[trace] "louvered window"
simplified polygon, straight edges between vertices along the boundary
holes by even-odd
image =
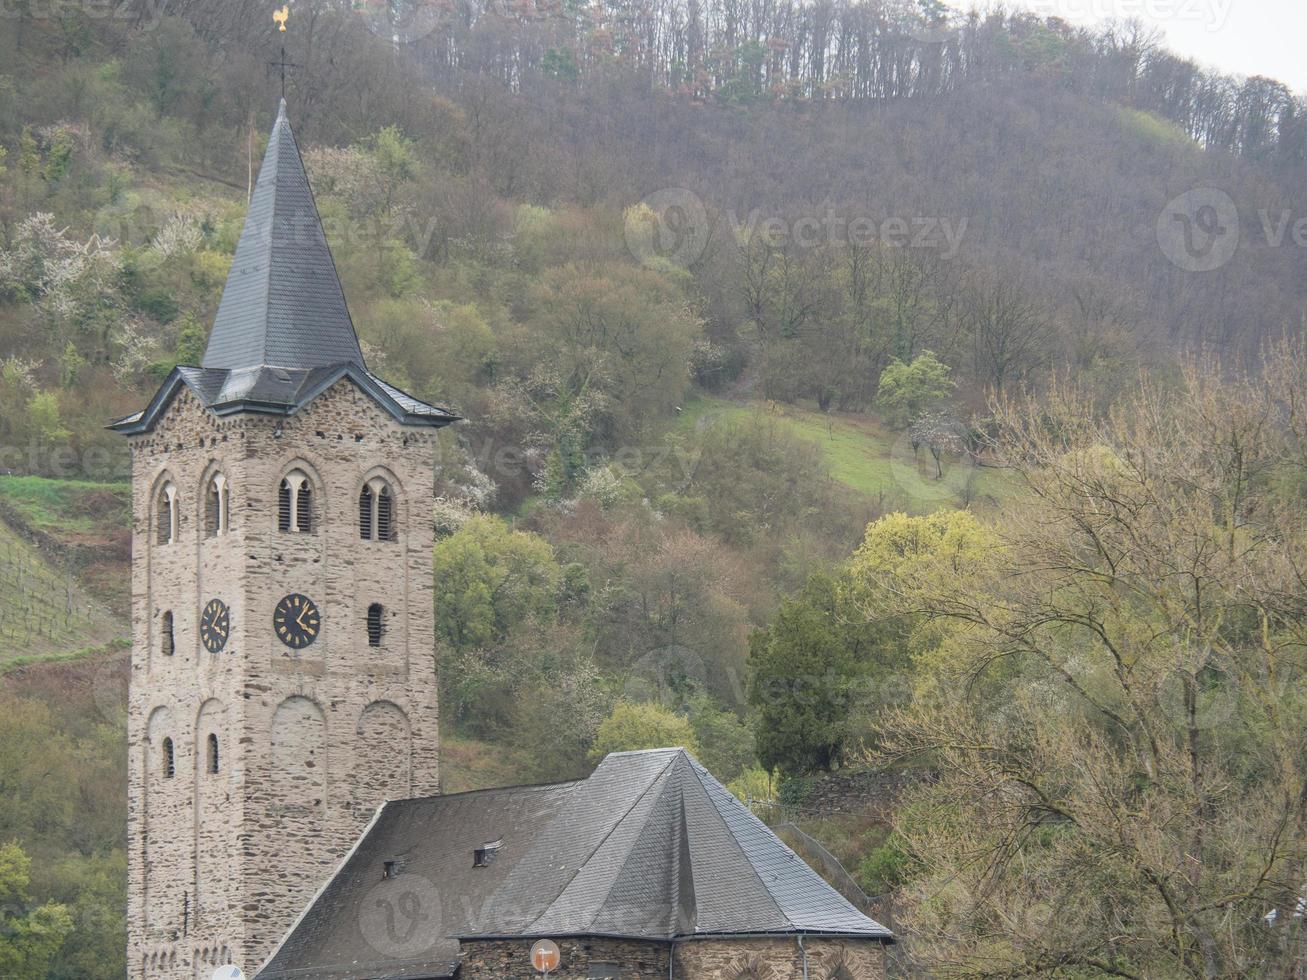
[[[163,773],[164,777],[170,779],[175,776],[175,758],[173,742],[171,738],[164,738],[162,744],[162,753]]]
[[[360,536],[363,540],[392,541],[397,540],[397,502],[389,485],[384,479],[375,478],[367,482],[359,493],[359,522]]]
[[[300,485],[296,497],[296,528],[301,533],[311,533],[313,529],[312,492],[308,482],[306,478]]]
[[[380,647],[384,629],[384,607],[380,604],[375,603],[369,606],[367,613],[367,633],[369,646]]]
[[[211,774],[218,774],[220,770],[219,745],[217,734],[210,733],[207,738],[207,771]]]
[[[374,497],[371,488],[365,484],[361,491],[359,499],[359,524],[360,538],[364,540],[371,540],[373,533],[373,515]]]
[[[393,541],[395,537],[394,502],[388,486],[383,486],[377,496],[377,508],[376,535],[378,541]]]
[[[173,656],[175,651],[174,624],[174,617],[172,611],[167,611],[162,614],[161,623],[160,646],[161,651],[164,656]]]
[[[283,479],[279,488],[278,497],[278,527],[280,532],[290,532],[292,525],[292,503],[293,497],[289,479]]]

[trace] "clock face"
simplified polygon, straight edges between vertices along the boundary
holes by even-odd
[[[219,599],[212,599],[204,607],[200,621],[200,637],[205,649],[212,653],[218,653],[227,645],[230,629],[230,611],[228,606]]]
[[[306,596],[299,594],[292,594],[285,597],[278,603],[273,616],[274,629],[279,639],[287,646],[293,649],[303,649],[315,641],[321,628],[321,614],[315,603]]]

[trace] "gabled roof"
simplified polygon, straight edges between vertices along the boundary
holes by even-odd
[[[293,132],[286,115],[286,102],[282,99],[202,363],[203,368],[238,369],[271,364],[288,369],[305,369],[350,362],[364,367],[364,361]]]
[[[147,433],[183,386],[190,388],[205,406],[220,415],[240,412],[291,415],[342,377],[348,377],[404,425],[443,426],[460,418],[440,406],[430,405],[390,385],[368,372],[282,99],[201,367],[182,366],[174,369],[146,409],[110,424],[109,428],[128,434]]]
[[[550,786],[503,789],[387,803],[346,861],[297,923],[258,976],[262,980],[312,976],[324,980],[450,976],[457,961],[459,939],[606,936],[664,941],[708,936],[822,934],[892,942],[891,932],[856,910],[682,749],[664,749],[609,755],[587,780]],[[367,908],[386,899],[386,888],[428,896],[425,941],[396,947],[370,930]],[[502,838],[489,867],[473,867],[474,850]],[[396,862],[396,877],[382,881],[386,861]]]
[[[231,370],[179,366],[170,373],[145,410],[111,423],[109,428],[129,435],[148,432],[182,387],[190,388],[204,406],[220,416],[244,412],[274,415],[290,415],[342,378],[349,378],[398,421],[407,425],[439,427],[458,420],[458,416],[442,408],[425,403],[386,383],[361,366],[347,363],[311,369],[286,369],[268,366]]]

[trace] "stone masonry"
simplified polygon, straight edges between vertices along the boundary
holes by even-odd
[[[706,937],[671,943],[589,937],[558,940],[562,961],[550,980],[589,980],[612,977],[628,980],[801,980],[881,980],[885,977],[884,946],[875,941],[806,937],[801,948],[797,936],[770,938]],[[528,980],[536,975],[530,965],[531,940],[471,940],[460,943],[462,960],[459,976],[468,980]],[[668,954],[675,956],[669,972]]]
[[[234,962],[252,976],[384,800],[437,792],[438,727],[431,558],[435,432],[401,425],[346,378],[289,417],[242,414],[218,418],[183,387],[151,432],[131,437],[133,468],[133,646],[129,711],[129,973],[131,978],[208,980],[217,965]],[[273,626],[274,605],[292,592],[311,597],[321,609],[321,634],[310,646],[295,652],[277,640]],[[365,483],[379,476],[397,498],[397,540],[361,540],[358,497]],[[308,478],[313,518],[312,533],[284,533],[278,528],[278,486],[292,471]],[[216,597],[230,607],[230,639],[216,655],[201,646],[198,626],[204,605]],[[206,489],[216,474],[226,479],[229,517],[227,533],[210,537],[205,520]],[[176,494],[177,532],[170,544],[159,541],[161,494],[167,485]],[[381,644],[370,645],[365,620],[373,603],[383,607]],[[173,652],[167,652],[164,624],[171,613]]]

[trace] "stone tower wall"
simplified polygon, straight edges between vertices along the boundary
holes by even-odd
[[[438,726],[431,563],[435,433],[401,426],[349,381],[341,381],[290,418],[245,414],[219,419],[184,389],[151,433],[133,438],[133,656],[129,716],[129,970],[132,977],[205,978],[222,962],[236,962],[251,976],[331,872],[383,799],[435,793],[438,779]],[[272,623],[275,604],[290,592],[308,595],[322,609],[322,633],[312,645],[294,652],[275,638]],[[366,479],[383,477],[397,493],[398,541],[363,541],[359,533],[359,493]],[[286,534],[278,530],[278,485],[291,468],[308,474],[313,491],[314,532]],[[212,655],[200,645],[198,625],[203,605],[220,598],[231,608],[231,637],[224,651]],[[214,471],[228,479],[230,531],[219,537],[205,536],[204,489]],[[171,480],[180,500],[177,540],[156,544],[158,491]],[[370,646],[365,621],[372,603],[384,606],[382,643]],[[173,615],[174,654],[164,655],[161,632],[164,612]],[[208,772],[208,735],[218,739],[219,772]],[[164,738],[173,740],[174,776],[164,775]]]

